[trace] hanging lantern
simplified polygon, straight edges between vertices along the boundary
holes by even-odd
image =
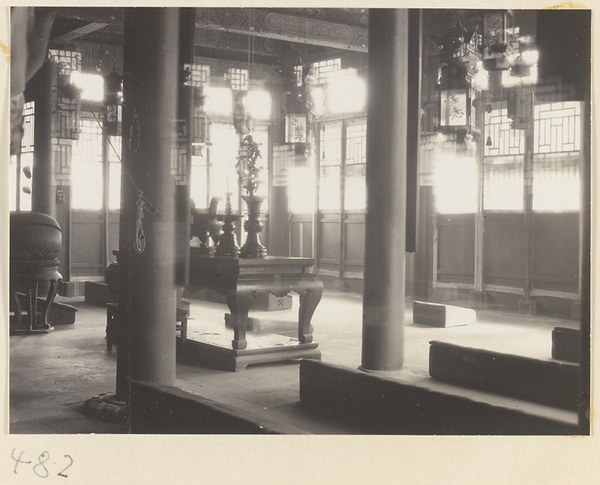
[[[513,129],[524,129],[528,127],[533,120],[534,112],[534,92],[530,90],[516,90],[509,93],[507,103],[507,117],[512,120],[511,127]]]
[[[184,69],[183,84],[193,88],[193,105],[192,138],[192,156],[203,156],[203,149],[209,142],[209,128],[210,122],[204,110],[204,106],[206,98],[205,89],[210,83],[210,66],[198,64],[184,64]]]
[[[310,105],[308,91],[316,81],[316,77],[313,69],[308,65],[304,65],[299,57],[293,67],[292,81],[289,92],[286,99],[285,130],[285,142],[292,144],[299,144],[295,149],[297,153],[306,151],[307,133],[309,126]]]
[[[465,28],[459,23],[444,38],[441,46],[439,75],[437,87],[439,91],[438,131],[446,133],[478,133],[475,123],[475,108],[473,102],[476,98],[478,93],[475,83],[475,77],[477,73],[477,65],[480,59],[479,50],[481,38],[477,30],[469,34]]]
[[[470,122],[470,89],[449,89],[440,91],[440,128],[461,128],[469,126]]]
[[[485,14],[483,20],[483,68],[488,71],[498,71],[511,69],[512,61],[515,32],[513,25],[513,16],[511,11],[493,11]]]
[[[121,134],[121,110],[122,88],[122,77],[114,70],[105,78],[105,109],[104,126],[107,134],[113,136],[117,136]]]
[[[307,143],[307,113],[289,113],[285,115],[285,143]]]
[[[54,113],[54,119],[52,124],[54,137],[65,139],[78,139],[81,130],[80,125],[80,94],[79,90],[72,81],[72,74],[75,72],[81,72],[81,55],[79,52],[51,49],[49,51],[49,60],[58,64],[58,70],[56,83],[58,88],[55,92],[56,100],[56,110]]]

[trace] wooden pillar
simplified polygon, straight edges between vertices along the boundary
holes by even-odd
[[[534,138],[533,107],[532,112],[528,114],[525,130],[525,147],[523,171],[523,198],[524,220],[525,244],[525,258],[523,287],[524,295],[523,300],[519,302],[519,309],[523,312],[529,314],[536,314],[536,306],[535,301],[531,299],[533,268],[533,189],[534,169],[533,164]],[[524,100],[528,97],[533,98],[533,91],[524,88],[522,94]],[[531,103],[532,107],[534,103],[532,99]]]
[[[46,61],[35,77],[35,95],[34,136],[35,144],[33,166],[32,189],[32,211],[44,213],[56,218],[56,188],[54,184],[54,170],[52,141],[53,123],[53,109],[55,109],[57,74],[58,65],[54,62]]]
[[[422,14],[420,9],[409,9],[408,79],[407,132],[407,175],[406,234],[406,252],[417,252],[418,242],[419,188],[419,157],[421,130],[421,102],[422,66]]]
[[[102,138],[102,179],[103,183],[102,190],[102,226],[101,230],[102,234],[102,264],[104,268],[109,264],[110,260],[109,233],[109,180],[110,163],[109,160],[109,150],[111,150],[107,135],[105,134]]]
[[[195,36],[195,24],[196,12],[195,8],[181,8],[179,13],[180,21],[179,52],[179,68],[178,117],[179,121],[185,128],[185,166],[183,170],[183,178],[177,186],[176,193],[176,284],[183,289],[189,282],[189,249],[191,217],[191,186],[192,154],[192,141],[194,130],[194,112],[196,100],[195,92],[196,88],[189,86],[183,86],[184,78],[184,72],[182,68],[184,64],[194,64]]]
[[[179,14],[178,8],[126,8],[124,18],[124,83],[122,173],[122,199],[120,223],[119,264],[120,271],[119,310],[120,338],[118,347],[117,394],[127,398],[129,393],[129,378],[173,386],[175,379],[175,317],[176,313],[175,282],[175,183],[171,171],[171,151],[177,107]],[[139,190],[143,193],[145,207],[149,209],[140,220],[138,213]],[[160,214],[152,214],[152,206],[158,210]],[[139,230],[141,225],[144,235],[143,242]]]
[[[366,370],[400,370],[404,363],[405,262],[406,228],[407,112],[408,78],[408,9],[371,9],[369,15],[369,90],[367,120],[367,161],[366,168],[367,202],[363,308],[362,368]]]

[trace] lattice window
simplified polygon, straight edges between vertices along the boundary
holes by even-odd
[[[319,84],[325,83],[329,77],[330,77],[337,71],[341,69],[341,60],[342,59],[338,58],[319,61],[310,65],[313,70],[316,81]]]
[[[346,160],[345,158],[346,165],[361,164],[366,164],[366,120],[359,120],[347,126],[346,137],[347,137],[346,144]]]
[[[579,196],[580,190],[579,169],[581,126],[581,102],[558,102],[535,105],[534,109],[533,186],[533,211],[566,211],[579,209]],[[506,111],[503,107],[486,114],[486,135],[492,138],[492,147],[486,147],[486,154],[484,178],[484,210],[523,210],[523,184],[524,142],[525,130],[510,130],[510,120],[506,118]]]
[[[210,76],[210,66],[206,65],[196,64],[184,64],[184,68],[188,74],[188,76],[183,85],[189,86],[200,87],[205,86],[209,84]]]
[[[49,57],[58,64],[59,69],[58,76],[67,76],[76,71],[81,71],[81,53],[73,51],[54,49],[49,49]]]
[[[512,120],[507,117],[507,108],[505,102],[502,107],[485,114],[485,126],[486,156],[520,155],[525,153],[525,139],[524,130],[514,130],[511,128]],[[491,142],[491,145],[486,144]]]
[[[248,76],[249,74],[247,69],[233,68],[228,68],[228,79],[232,90],[248,90]]]
[[[344,176],[345,183],[344,192],[344,208],[347,210],[363,210],[366,206],[366,119],[361,119],[347,124],[346,131],[346,146]]]
[[[581,123],[581,103],[577,102],[561,102],[539,105],[535,106],[535,119],[534,124],[535,138],[534,153],[553,153],[575,151],[580,151]]]
[[[319,159],[320,167],[319,171],[320,175],[319,192],[319,210],[339,210],[341,202],[340,199],[340,182],[342,158],[342,122],[335,122],[322,125],[319,131]]]

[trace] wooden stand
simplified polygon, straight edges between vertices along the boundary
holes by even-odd
[[[48,314],[52,303],[56,295],[61,276],[57,271],[50,269],[48,270],[42,270],[32,274],[28,277],[13,277],[11,283],[11,307],[14,314],[11,319],[10,332],[11,335],[41,333],[47,333],[54,329],[48,322]],[[39,288],[42,283],[48,283],[48,288],[45,299],[38,299]],[[23,313],[18,290],[22,290],[25,295],[25,299],[27,303],[26,311]],[[22,317],[25,312],[27,316],[26,320]]]
[[[230,346],[222,342],[201,341],[203,336],[196,337],[188,335],[185,355],[190,360],[210,366],[235,371],[251,363],[273,362],[304,357],[320,358],[320,352],[316,349],[318,345],[313,342],[311,319],[322,295],[324,285],[313,271],[314,260],[306,258],[292,258],[270,257],[251,259],[244,259],[190,255],[190,287],[194,289],[212,289],[225,296],[231,315],[229,319],[233,328],[233,339]],[[269,293],[279,296],[286,295],[291,292],[297,292],[300,298],[298,326],[298,340],[285,345],[278,343],[270,347],[254,346],[246,334],[249,310],[253,299],[259,295]]]

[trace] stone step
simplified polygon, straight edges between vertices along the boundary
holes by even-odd
[[[476,310],[449,305],[428,302],[416,301],[413,304],[413,323],[418,324],[440,327],[451,327],[468,325],[476,322]]]
[[[579,433],[577,413],[538,404],[451,385],[423,377],[422,381],[403,382],[392,373],[371,373],[331,364],[306,359],[300,362],[300,397],[303,407],[316,414],[356,427],[360,432],[372,434],[437,435],[575,435]]]
[[[131,380],[131,432],[138,434],[233,434],[237,435],[258,434],[305,434],[305,432],[292,425],[271,419],[263,414],[259,415],[222,403],[211,400],[197,394],[176,387],[141,381]]]
[[[429,372],[432,378],[457,385],[516,398],[573,411],[577,409],[578,397],[579,366],[569,363],[539,359],[462,346],[436,341],[431,341],[430,345]]]

